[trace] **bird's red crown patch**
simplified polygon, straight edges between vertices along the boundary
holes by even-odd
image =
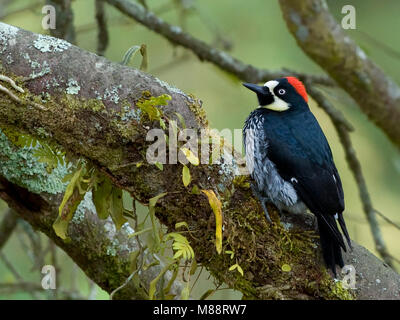
[[[287,80],[295,89],[304,99],[307,103],[308,102],[308,98],[306,90],[304,84],[299,80],[295,77],[285,77]]]

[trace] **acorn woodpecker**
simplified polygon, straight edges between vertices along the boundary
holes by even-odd
[[[244,143],[246,154],[246,163],[254,181],[252,186],[253,191],[260,201],[267,218],[271,222],[265,202],[271,202],[281,211],[292,213],[304,212],[308,208],[317,218],[321,247],[326,265],[336,275],[336,265],[343,267],[342,249],[346,252],[346,247],[336,221],[338,221],[351,249],[350,240],[342,213],[344,209],[344,196],[341,181],[333,160],[332,153],[326,138],[316,119],[309,109],[306,90],[302,82],[294,77],[287,77],[266,82],[263,86],[247,83],[242,84],[257,94],[259,107],[251,112],[245,123],[243,130]]]

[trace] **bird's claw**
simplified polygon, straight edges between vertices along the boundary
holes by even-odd
[[[261,201],[262,207],[265,214],[266,218],[270,224],[271,222],[272,224],[272,221],[269,214],[267,206],[265,202],[266,201]]]
[[[257,188],[254,184],[255,183],[251,183],[251,187],[254,195],[257,197],[260,202],[266,217],[269,223],[272,223],[272,221],[270,217],[266,203],[266,198],[261,195]]]

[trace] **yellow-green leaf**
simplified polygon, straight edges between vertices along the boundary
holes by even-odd
[[[63,209],[68,200],[72,195],[74,191],[75,188],[79,182],[83,168],[81,167],[80,169],[76,171],[72,177],[70,182],[67,187],[62,201],[59,207],[59,214],[61,217],[63,210]]]
[[[163,119],[160,118],[159,123],[160,123],[160,127],[164,130],[166,130],[166,125]]]
[[[180,228],[184,226],[188,229],[189,229],[187,222],[183,221],[184,222],[180,222],[175,224],[175,229],[176,229]]]
[[[113,187],[112,192],[111,211],[110,211],[112,219],[113,220],[117,230],[119,230],[122,226],[124,224],[128,221],[127,220],[123,215],[123,207],[122,190],[118,188]]]
[[[169,100],[171,100],[171,96],[166,94],[164,94],[157,97],[151,97],[147,99],[141,99],[141,100],[137,102],[137,106],[142,112],[142,114],[146,115],[151,121],[156,120],[160,120],[163,114],[162,110],[156,106],[163,106],[167,105]]]
[[[185,165],[184,164],[182,171],[182,180],[185,187],[186,187],[190,184],[191,180],[191,177],[189,168]]]
[[[156,290],[156,286],[158,282],[161,278],[167,271],[170,268],[171,264],[166,266],[165,266],[157,276],[150,282],[149,291],[149,299],[152,300],[154,299],[154,297]]]
[[[210,289],[208,290],[201,296],[199,300],[204,300],[211,296],[211,295],[215,293],[216,290],[214,289]]]
[[[167,234],[167,239],[172,238],[178,243],[184,243],[184,244],[188,243],[188,241],[186,237],[180,234],[175,232],[170,232],[172,233]]]
[[[291,266],[288,264],[283,264],[281,268],[282,270],[282,271],[286,272],[290,272],[291,270]]]
[[[170,137],[174,142],[174,140],[176,141],[178,134],[178,127],[176,121],[172,120],[169,121],[169,126],[172,132],[172,137]]]
[[[59,208],[59,216],[53,224],[53,228],[55,232],[59,237],[63,239],[67,239],[67,230],[69,221],[71,221],[76,210],[81,201],[83,200],[84,194],[80,192],[81,187],[80,185],[82,177],[83,167],[80,167],[80,169],[76,171],[72,177],[70,182],[67,187],[62,201]]]
[[[156,204],[160,198],[164,197],[167,193],[162,193],[150,199],[149,200],[149,206],[151,207],[155,207]]]
[[[129,257],[130,267],[130,273],[133,273],[136,269],[137,271],[137,258],[139,257],[140,251],[141,250],[138,250],[131,252]]]
[[[183,255],[183,250],[180,250],[176,252],[173,257],[174,260],[178,259],[179,257]]]
[[[235,264],[233,265],[227,270],[232,271],[238,267],[238,264]]]
[[[181,125],[181,127],[185,129],[186,127],[185,119],[183,117],[180,113],[176,112],[175,113],[178,118]]]
[[[79,193],[79,188],[75,188],[72,195],[67,201],[63,209],[62,213],[58,217],[54,223],[53,228],[57,235],[59,235],[64,240],[68,237],[66,236],[68,224],[72,219],[77,208],[84,197],[84,194]]]
[[[156,227],[155,216],[155,206],[158,200],[166,195],[168,193],[162,193],[154,197],[149,200],[149,213],[151,220],[153,232],[153,234],[157,247],[160,243],[160,239],[159,234]]]
[[[213,190],[201,190],[207,197],[210,205],[213,211],[215,216],[216,226],[216,243],[215,243],[218,254],[222,253],[222,225],[223,221],[222,210],[222,205],[220,201],[216,196]]]
[[[164,289],[164,294],[168,294],[170,290],[178,275],[179,271],[179,267],[177,266],[174,271],[172,276],[169,281],[167,285]]]
[[[229,271],[233,271],[233,270],[237,269],[237,270],[243,277],[243,270],[240,266],[240,265],[236,263],[237,264],[232,265],[229,269]]]
[[[111,203],[112,185],[110,180],[106,177],[105,177],[101,180],[103,181],[98,182],[96,186],[93,188],[92,192],[93,198],[93,202],[96,208],[97,215],[98,215],[100,219],[105,219],[109,216]]]
[[[155,162],[156,167],[160,170],[163,171],[163,164],[159,162]]]
[[[194,259],[193,259],[190,270],[190,275],[194,275],[197,269],[197,261]]]
[[[67,239],[67,231],[69,223],[69,221],[63,220],[59,215],[56,220],[53,224],[53,228],[57,236],[64,240]]]
[[[146,71],[148,67],[148,63],[147,46],[144,44],[143,43],[140,47],[140,52],[142,56],[142,61],[140,66],[140,70],[145,71]]]
[[[190,149],[183,147],[184,148],[180,148],[180,149],[184,154],[188,161],[192,164],[196,166],[198,166],[200,162],[199,159]]]
[[[150,231],[152,230],[152,227],[148,227],[150,228],[146,228],[142,230],[138,231],[128,235],[128,239],[129,238],[135,237]]]
[[[142,166],[143,164],[143,162],[139,162],[137,163],[136,164],[137,169],[138,168]]]
[[[195,255],[195,254],[186,237],[180,234],[175,232],[171,232],[166,235],[166,241],[172,238],[174,241],[172,245],[172,247],[175,252],[173,259],[176,260],[182,257],[183,260],[189,260],[194,259]]]
[[[198,195],[200,194],[200,190],[198,186],[196,185],[194,185],[191,191],[192,194]]]
[[[132,57],[134,57],[136,53],[140,50],[140,46],[136,45],[131,47],[130,47],[124,55],[123,59],[121,63],[123,65],[128,65],[128,64]]]
[[[240,266],[241,265],[237,265],[237,269],[239,273],[243,276],[244,275],[243,270]]]
[[[226,250],[225,252],[226,254],[230,254],[230,259],[233,259],[234,257],[234,252],[230,250]]]
[[[189,281],[187,284],[181,292],[181,300],[188,300],[189,298],[190,292]]]

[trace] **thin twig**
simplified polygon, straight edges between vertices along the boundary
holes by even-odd
[[[43,110],[47,110],[45,107],[35,102],[25,102],[8,89],[0,84],[0,91],[6,94],[14,101],[19,104],[32,105],[39,109]],[[20,87],[16,85],[14,81],[10,78],[4,75],[0,74],[0,81],[4,81],[8,83],[16,90],[24,94],[24,90]]]
[[[96,0],[95,3],[96,20],[98,28],[98,37],[97,50],[97,54],[103,56],[108,46],[109,41],[109,37],[107,25],[107,21],[104,8],[104,1],[102,0]]]
[[[125,0],[105,0],[124,14],[132,18],[143,25],[161,35],[173,43],[181,46],[193,52],[200,60],[211,62],[222,69],[231,73],[243,81],[254,82],[264,82],[269,80],[283,77],[288,75],[292,75],[296,76],[304,81],[306,80],[312,83],[316,83],[328,86],[335,86],[334,82],[331,78],[324,76],[309,75],[288,70],[278,71],[273,71],[257,68],[249,64],[246,64],[223,51],[217,49],[183,31],[180,27],[172,25],[157,17],[154,13],[147,10],[137,3]]]
[[[31,260],[33,262],[33,266],[31,270],[40,270],[44,264],[44,258],[47,250],[43,250],[40,235],[34,231],[30,224],[23,220],[20,224],[21,230],[25,233],[28,238],[30,242],[30,248],[24,243],[20,233],[18,233],[21,244],[27,255]]]
[[[391,225],[400,230],[400,225],[394,222],[383,214],[377,210],[375,208],[375,213],[377,214],[384,220]]]
[[[176,58],[175,58],[171,61],[151,69],[151,74],[159,74],[166,71],[176,67],[188,61],[190,57],[190,55],[188,54],[183,54]]]
[[[307,88],[307,90],[309,94],[328,115],[331,119],[332,121],[336,123],[342,127],[347,131],[354,131],[354,128],[350,122],[346,119],[341,111],[334,107],[331,103],[321,103],[319,102],[324,102],[327,100],[326,99],[322,93],[318,90],[314,88],[312,83],[306,81],[305,84]]]
[[[134,270],[130,275],[125,281],[124,283],[112,291],[109,298],[111,300],[113,300],[113,298],[116,292],[120,291],[123,287],[124,288],[139,271],[141,269],[137,268],[139,269]]]
[[[5,81],[9,83],[14,89],[22,93],[24,93],[24,90],[20,87],[17,85],[16,84],[12,79],[4,75],[1,75],[0,73],[0,79],[1,81]]]
[[[4,264],[7,268],[13,275],[17,280],[22,280],[22,278],[21,276],[8,259],[3,253],[4,252],[0,252],[0,258],[3,262]]]
[[[8,259],[3,253],[3,252],[0,251],[0,258],[9,271],[12,273],[16,280],[17,280],[20,282],[24,282],[22,277],[21,276]],[[36,292],[29,290],[27,290],[33,298],[37,300],[40,299]]]
[[[374,44],[374,48],[376,48],[382,51],[393,58],[399,61],[400,57],[400,51],[397,50],[388,45],[383,41],[381,41],[377,39],[365,32],[360,30],[358,30],[357,35],[359,35],[367,40],[369,45]]]
[[[4,246],[7,242],[14,231],[17,225],[17,223],[19,219],[18,217],[12,209],[8,209],[4,215],[0,225],[0,252]]]

